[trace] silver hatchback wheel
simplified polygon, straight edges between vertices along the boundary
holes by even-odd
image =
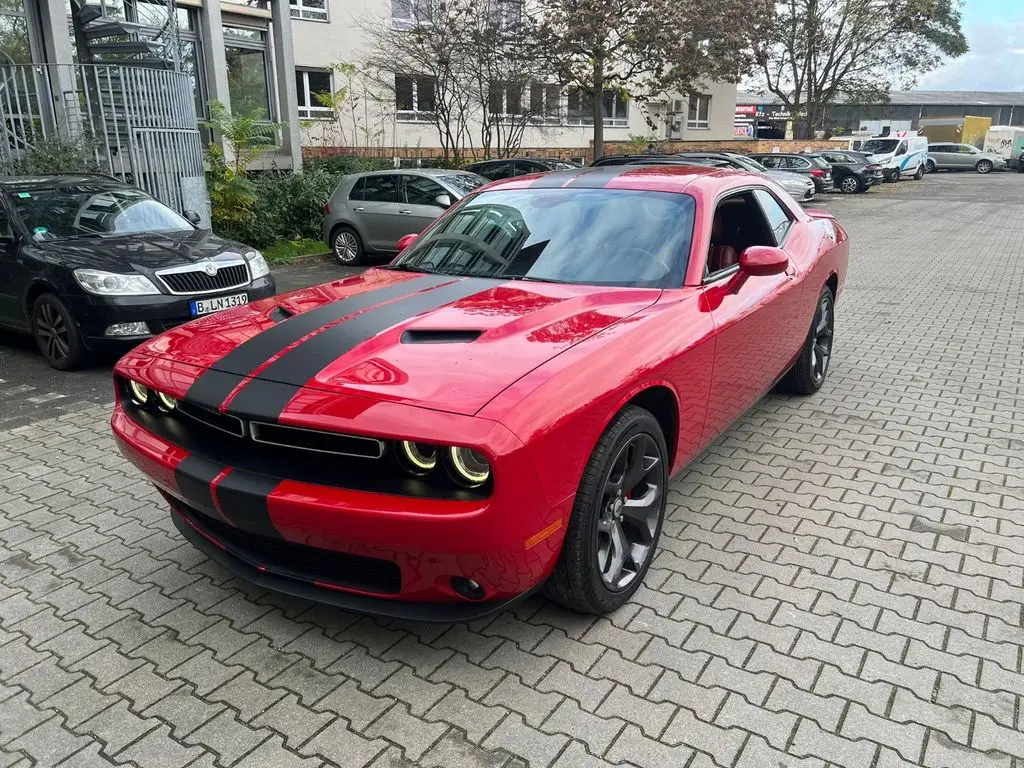
[[[361,245],[357,236],[354,232],[348,229],[341,229],[336,232],[333,242],[333,251],[338,261],[342,264],[348,266],[354,265],[359,263],[361,256]]]

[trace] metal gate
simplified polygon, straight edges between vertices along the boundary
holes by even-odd
[[[133,165],[141,170],[136,175],[136,183],[152,195],[177,211],[193,210],[200,214],[201,218],[206,219],[208,202],[204,173],[203,155],[199,132],[195,130],[165,128],[139,128],[133,130],[132,139]]]

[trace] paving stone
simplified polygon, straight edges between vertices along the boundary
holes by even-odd
[[[256,730],[239,721],[228,711],[223,711],[185,738],[185,743],[202,745],[217,755],[220,763],[227,766],[235,764],[270,736],[269,730],[262,729]]]
[[[665,702],[656,704],[633,695],[624,686],[616,685],[596,711],[597,716],[608,718],[617,717],[628,722],[638,724],[649,738],[658,738],[676,710],[675,705]]]
[[[625,724],[623,720],[616,718],[602,718],[582,710],[576,702],[570,699],[564,699],[541,726],[541,730],[551,733],[563,733],[571,738],[585,743],[592,754],[603,754],[621,731]]]
[[[403,667],[372,692],[376,697],[389,696],[408,703],[413,714],[421,716],[435,704],[450,690],[451,686],[445,683],[432,683],[415,676],[409,668]]]
[[[387,748],[387,743],[380,738],[368,739],[350,730],[347,721],[343,718],[339,718],[311,739],[299,751],[305,755],[317,755],[340,766],[359,768],[370,763]]]
[[[442,723],[430,723],[411,715],[407,707],[401,704],[395,704],[364,731],[367,737],[382,737],[401,746],[407,759],[417,761],[447,732],[448,726]]]
[[[246,671],[228,681],[206,696],[210,702],[223,702],[234,708],[239,714],[241,720],[248,722],[268,709],[286,694],[284,690],[270,688],[256,681],[252,672]]]
[[[149,717],[155,717],[171,725],[175,738],[184,738],[215,717],[226,708],[224,704],[207,702],[196,695],[194,689],[184,686],[155,701],[142,715]]]
[[[328,712],[316,712],[302,705],[296,695],[288,694],[253,720],[251,724],[252,728],[270,728],[282,735],[285,739],[286,746],[295,749],[334,719],[333,714]],[[353,727],[363,730],[354,720],[357,716],[365,716],[361,707],[354,706],[345,708],[342,713],[353,719]],[[367,724],[377,716],[379,712],[368,717]]]
[[[560,734],[546,735],[526,724],[520,714],[513,712],[507,716],[495,730],[488,736],[483,745],[487,749],[502,749],[513,755],[519,756],[532,768],[546,768],[552,764],[568,742],[568,738]]]

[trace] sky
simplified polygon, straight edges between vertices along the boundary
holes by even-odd
[[[965,0],[962,12],[962,24],[970,49],[968,53],[921,77],[915,87],[924,90],[989,90],[1012,91],[1024,90],[1024,0]]]

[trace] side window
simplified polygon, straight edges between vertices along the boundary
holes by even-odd
[[[524,175],[546,170],[537,163],[529,161],[517,160],[514,165],[514,176]]]
[[[764,190],[755,190],[753,193],[761,207],[769,227],[773,233],[774,241],[773,245],[781,245],[792,223],[791,217],[778,201],[768,192]]]
[[[480,174],[492,180],[497,180],[509,178],[513,176],[513,164],[510,160],[504,162],[496,163],[486,169],[486,173]]]
[[[974,147],[970,145],[960,145],[960,152],[966,154],[977,154],[978,150]]]
[[[364,193],[363,200],[370,202],[391,202],[396,203],[400,202],[399,187],[400,176],[395,174],[368,176],[364,178]]]
[[[778,168],[780,158],[776,156],[769,155],[760,158],[761,164],[769,168]]]
[[[756,196],[762,194],[772,197],[765,190],[742,192],[725,198],[717,204],[712,223],[709,251],[705,266],[705,281],[714,281],[732,272],[739,262],[739,256],[745,249],[755,245],[775,246],[777,241]],[[779,211],[785,217],[785,211]],[[790,220],[786,217],[787,226]]]
[[[405,194],[406,202],[411,205],[422,205],[438,207],[436,196],[447,194],[451,196],[442,186],[430,179],[422,176],[405,175]]]
[[[790,157],[788,159],[789,163],[788,167],[793,169],[804,170],[811,168],[811,163],[807,158]]]
[[[349,193],[349,200],[360,201],[364,200],[365,178],[361,177],[355,183]]]
[[[0,238],[5,238],[13,236],[13,230],[9,214],[6,208],[0,203]]]
[[[895,153],[897,155],[902,155],[906,154],[908,149],[906,141],[902,141],[898,146]]]

